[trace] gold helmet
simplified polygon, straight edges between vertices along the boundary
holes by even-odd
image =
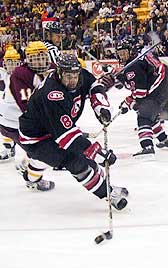
[[[33,42],[29,42],[29,43],[25,49],[26,61],[29,68],[38,73],[40,73],[44,72],[48,70],[50,65],[49,61],[49,57],[48,50],[45,46],[43,42],[39,41],[31,41]]]
[[[4,60],[19,60],[20,59],[20,55],[17,51],[13,46],[9,46],[6,50],[4,57]]]
[[[3,65],[5,69],[6,69],[9,74],[11,74],[14,69],[18,66],[20,66],[21,61],[20,60],[20,55],[17,51],[13,46],[9,46],[7,47],[3,60],[4,58]]]
[[[39,41],[31,41],[33,42],[29,42],[29,43],[25,49],[25,54],[28,55],[37,54],[41,52],[48,52],[48,50],[44,44],[43,42]]]

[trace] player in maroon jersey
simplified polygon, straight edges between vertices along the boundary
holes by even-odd
[[[27,104],[32,93],[39,85],[53,70],[49,60],[48,51],[44,44],[38,40],[34,42],[30,42],[26,48],[25,47],[26,62],[23,66],[17,67],[13,72],[10,77],[9,87],[8,90],[10,93],[10,101],[9,98],[9,94],[5,94],[3,101],[1,104],[0,109],[1,116],[0,117],[0,127],[1,133],[7,137],[11,138],[14,142],[18,144],[22,147],[19,141],[18,126],[19,128],[19,117],[27,108]],[[40,179],[44,171],[46,167],[46,164],[30,159],[28,167],[24,173],[24,177],[29,183],[29,180],[36,181],[36,189],[44,191],[54,188],[54,182],[47,181]],[[20,167],[24,169],[23,165]],[[38,182],[39,178],[41,182]]]

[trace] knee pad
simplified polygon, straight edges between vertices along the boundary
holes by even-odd
[[[152,124],[154,122],[149,119],[151,118],[143,117],[140,115],[138,115],[137,121],[138,127],[145,126],[146,125],[151,126]]]
[[[160,107],[159,104],[152,99],[147,99],[145,100],[139,105],[138,118],[139,121],[146,121],[142,123],[145,124],[149,124],[150,121],[150,124],[155,121],[157,116],[160,111]]]
[[[68,171],[70,171],[74,178],[84,187],[89,191],[96,195],[97,197],[102,198],[106,197],[107,195],[107,191],[106,182],[104,178],[104,173],[100,166],[98,166],[96,162],[93,160],[87,158],[83,155],[78,155],[78,157],[75,157],[66,163],[64,165]]]
[[[84,171],[77,174],[73,174],[73,175],[81,185],[87,189],[90,192],[94,194],[101,199],[107,196],[107,190],[106,183],[103,170],[102,170],[100,166],[96,165],[96,167],[94,168],[90,166],[87,167]]]

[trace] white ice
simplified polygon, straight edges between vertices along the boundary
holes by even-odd
[[[112,166],[110,175],[112,184],[127,187],[130,193],[127,208],[120,212],[113,209],[113,225],[114,235],[112,240],[97,245],[93,242],[96,236],[108,230],[108,204],[103,200],[98,199],[81,187],[67,171],[53,171],[49,169],[45,174],[45,178],[55,181],[56,187],[50,192],[31,192],[27,189],[21,176],[15,170],[14,161],[0,164],[0,268],[60,268],[64,267],[73,268],[132,268],[167,267],[168,218],[168,164],[168,151],[160,151],[156,149],[156,160],[148,162],[133,160],[128,158],[120,159]],[[136,126],[136,113],[132,111],[124,115],[120,115],[108,128],[109,148],[113,149],[116,154],[122,155],[137,152],[140,148],[138,141],[137,134],[134,130]],[[84,112],[78,123],[83,131],[94,132],[99,131],[101,127],[87,101]],[[118,105],[128,93],[124,90],[111,89],[109,97],[114,108],[113,115],[117,112]],[[17,161],[24,153],[18,148]],[[103,133],[97,139],[103,146]]]

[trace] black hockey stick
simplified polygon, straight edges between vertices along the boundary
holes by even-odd
[[[105,160],[105,175],[107,191],[108,207],[108,212],[109,226],[109,230],[107,232],[103,233],[95,238],[96,245],[97,244],[98,244],[105,240],[109,240],[112,239],[113,235],[113,231],[112,210],[112,198],[110,192],[111,194],[110,178],[110,174],[109,169],[110,171],[109,164],[108,160]],[[107,128],[105,125],[103,129],[104,133],[104,148],[107,152],[108,150],[108,137]]]
[[[104,72],[108,72],[108,69],[106,68],[110,67],[111,69],[111,66],[106,64],[104,64],[101,62],[94,56],[85,49],[85,48],[78,44],[76,44],[77,47],[85,52],[90,58],[91,59],[95,60],[96,61],[101,65],[102,69]]]

